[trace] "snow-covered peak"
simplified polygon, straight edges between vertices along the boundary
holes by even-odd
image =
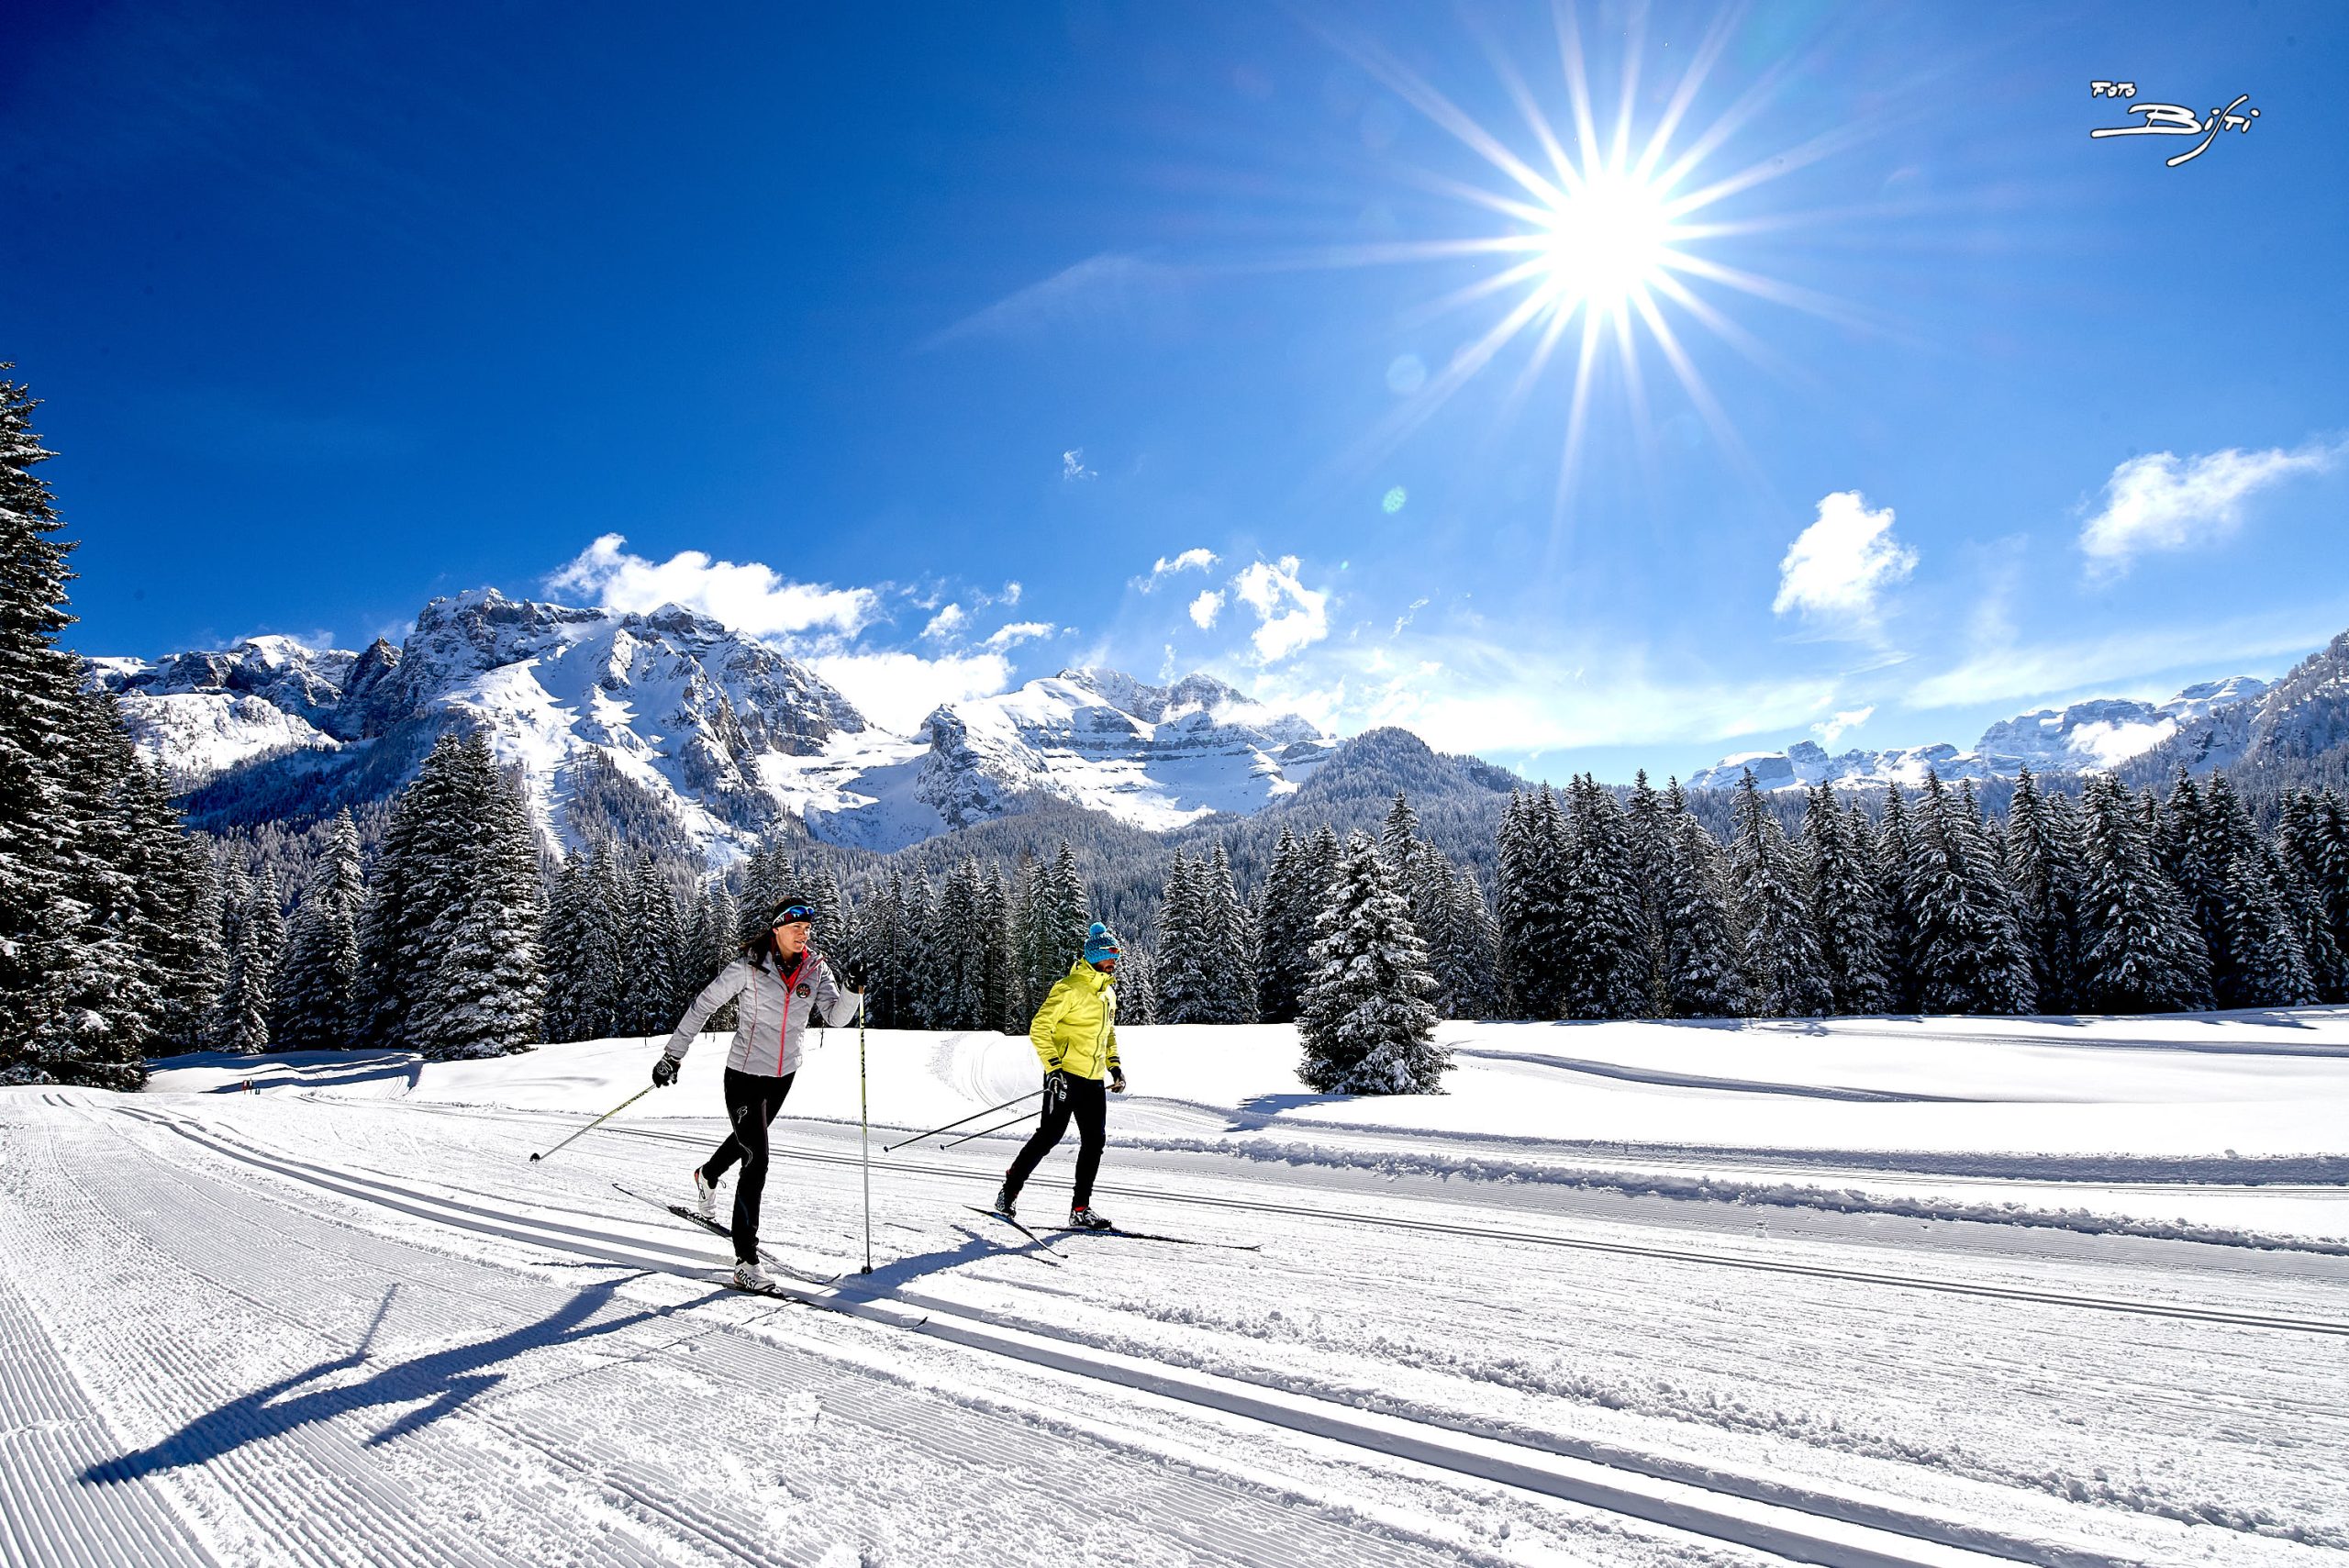
[[[1854,787],[1898,782],[1906,786],[1920,783],[1928,767],[1946,780],[2015,775],[2026,766],[2038,773],[2109,770],[2165,745],[2186,730],[2235,707],[2245,712],[2272,688],[2255,677],[2240,675],[2193,684],[2161,704],[2132,698],[2097,698],[2018,716],[1988,726],[1973,750],[1962,751],[1949,743],[1890,750],[1854,749],[1831,757],[1814,741],[1799,740],[1782,751],[1736,755],[1690,776],[1691,788],[1731,788],[1749,767],[1763,789],[1807,788],[1825,781]]]

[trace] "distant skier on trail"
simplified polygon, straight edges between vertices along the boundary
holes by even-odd
[[[859,990],[844,989],[827,959],[808,948],[816,911],[805,903],[788,899],[774,906],[763,930],[694,999],[651,1069],[655,1085],[673,1085],[695,1037],[709,1016],[729,1001],[736,1002],[738,1021],[724,1075],[724,1097],[732,1131],[692,1175],[696,1207],[705,1218],[714,1218],[716,1184],[740,1162],[731,1228],[737,1263],[733,1283],[745,1289],[763,1289],[769,1284],[757,1254],[761,1204],[769,1162],[769,1128],[787,1095],[799,1065],[810,1018],[818,1015],[828,1027],[840,1027],[855,1017],[864,999]]]
[[[1045,1069],[1044,1101],[1041,1124],[1011,1164],[996,1201],[995,1212],[1014,1220],[1019,1192],[1040,1162],[1057,1145],[1074,1117],[1081,1135],[1069,1222],[1070,1229],[1106,1230],[1115,1227],[1090,1206],[1091,1191],[1106,1141],[1106,1092],[1125,1093],[1127,1084],[1119,1059],[1115,1029],[1117,1000],[1114,978],[1119,954],[1119,944],[1104,923],[1092,924],[1080,958],[1053,986],[1031,1022],[1030,1040]]]

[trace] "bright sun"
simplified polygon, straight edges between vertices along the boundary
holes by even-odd
[[[1539,283],[1552,308],[1566,313],[1579,307],[1605,317],[1629,308],[1634,295],[1655,286],[1670,256],[1673,229],[1662,192],[1621,172],[1601,171],[1561,194],[1559,201],[1545,214],[1537,237],[1541,244]]]

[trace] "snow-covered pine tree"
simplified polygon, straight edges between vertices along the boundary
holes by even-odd
[[[2080,1007],[2086,932],[2082,910],[2087,877],[2081,817],[2068,795],[2043,792],[2027,766],[2020,772],[2009,810],[2006,861],[2008,879],[2019,895],[2025,941],[2031,953],[2040,1011],[2065,1012]]]
[[[1920,1006],[1927,1012],[2010,1016],[2031,1011],[2036,999],[2014,891],[2005,881],[1992,845],[1984,834],[1970,782],[1953,793],[1929,768],[1916,815],[1908,882],[1914,896],[1917,925],[1913,957],[1918,972]]]
[[[975,859],[967,857],[948,873],[933,913],[930,942],[932,956],[930,1029],[972,1030],[996,1027],[987,1011],[985,975],[987,946],[985,910],[985,884]]]
[[[638,850],[621,869],[622,937],[619,945],[619,981],[616,1021],[622,1035],[650,1035],[665,1032],[675,1022],[685,955],[685,937],[668,876],[648,851]]]
[[[1025,1005],[1015,910],[1000,862],[990,862],[986,874],[985,923],[987,943],[985,979],[987,1026],[1006,1034],[1025,1034],[1032,1015]]]
[[[1741,966],[1750,1008],[1758,1017],[1804,1017],[1823,1014],[1831,1003],[1831,993],[1817,935],[1810,924],[1810,897],[1802,869],[1776,817],[1763,800],[1750,768],[1742,773],[1732,809],[1736,830],[1728,859],[1729,904],[1741,936]]]
[[[1568,938],[1575,984],[1567,996],[1569,1016],[1590,1018],[1625,1018],[1644,1016],[1650,1006],[1650,933],[1632,854],[1631,824],[1618,797],[1586,772],[1570,788],[1569,884],[1581,918]]]
[[[2233,859],[2225,887],[2229,949],[2234,962],[2232,999],[2222,999],[2222,1005],[2243,1007],[2306,1006],[2319,1001],[2319,993],[2299,928],[2284,889],[2282,867],[2266,846],[2254,840]]]
[[[1801,837],[1812,896],[1812,920],[1829,982],[1832,1011],[1846,1015],[1880,1013],[1890,1006],[1891,985],[1885,963],[1882,901],[1868,843],[1857,836],[1855,819],[1842,808],[1830,784],[1822,781],[1809,793]]]
[[[1139,947],[1129,947],[1121,957],[1117,980],[1119,1022],[1130,1026],[1152,1025],[1158,1022],[1154,977],[1154,963],[1151,954]]]
[[[2286,891],[2321,999],[2332,1003],[2349,999],[2349,933],[2338,919],[2349,911],[2349,820],[2344,820],[2337,795],[2329,791],[2288,790],[2280,805],[2276,851],[2283,870]]]
[[[545,931],[547,987],[544,1007],[548,1036],[551,1041],[566,1042],[596,1038],[596,1010],[587,1002],[596,978],[584,972],[583,959],[588,948],[587,928],[592,918],[588,853],[583,849],[565,857],[550,895]]]
[[[899,1029],[915,1028],[915,999],[912,994],[911,933],[906,908],[906,885],[903,873],[894,870],[870,885],[857,914],[859,955],[865,966],[868,1021],[875,1027]]]
[[[240,1028],[238,1019],[241,931],[254,891],[240,853],[231,851],[218,866],[218,895],[216,902],[217,939],[225,957],[221,983],[212,1000],[204,1027],[205,1049],[218,1051],[232,1051]]]
[[[1419,820],[1405,792],[1398,789],[1385,818],[1380,836],[1381,847],[1389,858],[1390,868],[1396,872],[1401,892],[1401,879],[1412,848],[1421,838]]]
[[[1259,1009],[1263,1021],[1279,1023],[1294,1022],[1299,1008],[1310,942],[1299,939],[1300,884],[1303,876],[1302,844],[1285,823],[1267,865],[1262,893],[1257,947]]]
[[[1887,785],[1876,833],[1876,876],[1880,891],[1887,972],[1892,984],[1892,1006],[1896,1011],[1915,1012],[1920,1007],[1920,984],[1916,960],[1918,917],[1909,870],[1916,850],[1910,817],[1904,794],[1897,781]]]
[[[1212,995],[1213,951],[1205,933],[1209,916],[1208,890],[1202,885],[1204,868],[1186,859],[1179,849],[1173,854],[1162,898],[1156,979],[1161,1020],[1183,1024],[1212,1021],[1218,1005]]]
[[[1726,873],[1720,847],[1687,809],[1684,793],[1675,777],[1669,780],[1663,802],[1662,823],[1667,851],[1656,891],[1659,1005],[1661,1017],[1729,1018],[1744,1014],[1747,1005],[1741,955],[1725,899]]]
[[[2087,934],[2083,970],[2086,1005],[2102,1011],[2133,1013],[2197,1009],[2210,1006],[2208,954],[2185,897],[2164,873],[2154,856],[2143,805],[2117,780],[2108,774],[2092,777],[2086,789],[2084,843],[2087,882],[2083,913]]]
[[[540,942],[543,917],[534,830],[518,784],[500,775],[484,738],[477,732],[451,746],[449,799],[462,814],[426,836],[432,854],[418,886],[434,899],[435,915],[426,929],[419,960],[429,967],[410,1011],[407,1032],[414,1047],[433,1061],[481,1057],[528,1051],[541,1036],[544,971]]]
[[[72,619],[65,608],[71,544],[54,537],[61,527],[47,485],[32,470],[50,457],[28,424],[37,403],[22,384],[0,379],[0,1084],[63,1083],[130,1090],[144,1082],[146,1051],[165,1007],[129,938],[139,901],[126,862],[144,835],[123,818],[117,795],[129,763],[112,704],[82,694],[80,662],[58,641]]]
[[[1422,846],[1418,867],[1418,892],[1413,895],[1411,913],[1428,948],[1431,973],[1437,985],[1430,999],[1442,1018],[1475,1018],[1488,1017],[1494,1010],[1494,940],[1491,921],[1475,879],[1430,846]]]
[[[1203,867],[1195,866],[1193,874],[1199,885],[1204,920],[1201,947],[1206,983],[1198,993],[1205,1005],[1190,1021],[1220,1024],[1239,1024],[1252,1021],[1257,1013],[1251,921],[1237,889],[1228,851],[1219,840]]]
[[[1348,840],[1330,904],[1319,921],[1315,974],[1299,1027],[1305,1052],[1298,1077],[1310,1087],[1324,1093],[1362,1094],[1438,1093],[1451,1052],[1434,1040],[1435,1012],[1425,998],[1433,986],[1422,947],[1397,892],[1386,857],[1371,836],[1358,832]]]
[[[361,851],[355,825],[347,808],[338,814],[330,830],[326,851],[312,870],[310,880],[289,927],[285,967],[281,980],[274,1038],[282,1050],[347,1050],[354,1036],[353,1005],[359,963],[357,920],[364,897]]]
[[[1500,903],[1497,912],[1507,1012],[1514,1018],[1543,1019],[1564,1018],[1569,959],[1568,828],[1553,795],[1546,785],[1531,796],[1513,795],[1500,824],[1498,845]]]
[[[1646,1016],[1664,1016],[1666,1008],[1666,992],[1662,973],[1663,933],[1662,894],[1670,878],[1671,837],[1662,795],[1653,786],[1643,768],[1639,770],[1625,809],[1630,862],[1646,938],[1645,966]]]
[[[272,1050],[272,1021],[276,1009],[277,984],[284,953],[285,931],[280,890],[273,871],[265,867],[253,885],[239,923],[238,946],[231,966],[232,983],[223,1008],[227,1029],[221,1048],[237,1054],[256,1055]]]
[[[188,890],[190,912],[184,933],[187,946],[177,984],[168,988],[157,1049],[166,1055],[206,1049],[210,1018],[228,981],[228,953],[222,940],[221,874],[205,840],[183,837],[177,847],[182,879]]]

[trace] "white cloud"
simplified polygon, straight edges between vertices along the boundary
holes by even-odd
[[[1412,620],[1419,610],[1427,606],[1431,602],[1430,598],[1423,596],[1413,601],[1395,622],[1391,635],[1398,635]]]
[[[2132,458],[2117,466],[2105,485],[2102,508],[2083,526],[2078,543],[2095,573],[2110,575],[2125,570],[2137,555],[2151,551],[2173,551],[2222,541],[2241,528],[2243,499],[2253,492],[2296,474],[2326,472],[2349,447],[2346,443],[2333,446],[2311,445],[2291,453],[2277,448],[2256,452],[2230,449],[2183,460],[2167,450]]]
[[[1287,555],[1275,563],[1259,561],[1243,570],[1230,582],[1234,595],[1257,612],[1261,622],[1252,637],[1261,662],[1272,663],[1328,637],[1327,592],[1304,588],[1298,577],[1299,558]]]
[[[1172,558],[1163,557],[1158,559],[1150,573],[1133,580],[1132,586],[1146,594],[1153,591],[1164,581],[1174,574],[1192,570],[1205,571],[1213,567],[1220,559],[1212,551],[1202,547],[1185,550]]]
[[[1201,629],[1210,629],[1215,624],[1225,602],[1224,593],[1215,590],[1208,590],[1201,593],[1193,600],[1189,607],[1190,619]]]
[[[1870,511],[1858,491],[1832,493],[1818,502],[1818,517],[1796,538],[1781,562],[1781,583],[1772,608],[1779,615],[1794,610],[1836,635],[1862,636],[1875,629],[1881,593],[1910,575],[1918,562],[1917,552],[1893,539],[1894,512],[1888,507]]]
[[[985,639],[984,647],[999,651],[1008,651],[1024,641],[1039,639],[1052,636],[1058,628],[1053,624],[1037,621],[1010,623],[999,628]]]
[[[1063,477],[1065,482],[1076,482],[1097,478],[1097,471],[1086,467],[1084,462],[1084,450],[1082,447],[1063,452]]]
[[[997,694],[1009,685],[1009,662],[996,652],[926,659],[902,651],[823,655],[807,660],[810,667],[849,698],[864,715],[889,730],[910,735],[939,705]]]
[[[952,637],[962,631],[967,624],[969,617],[958,603],[950,603],[939,610],[925,627],[921,634],[924,639],[941,639]]]
[[[1820,737],[1823,745],[1832,748],[1845,732],[1865,724],[1875,712],[1876,708],[1873,705],[1855,709],[1835,713],[1829,719],[1810,725],[1811,730]]]
[[[762,563],[715,561],[700,550],[684,550],[659,563],[623,551],[624,536],[607,533],[545,581],[551,593],[585,595],[602,607],[641,613],[673,603],[704,613],[735,628],[760,637],[783,636],[821,628],[852,635],[878,616],[878,595],[864,588],[840,589],[789,582]]]
[[[1019,603],[1024,591],[1022,584],[1016,580],[1007,582],[1000,596],[1000,602],[1007,606],[1015,606]]]

